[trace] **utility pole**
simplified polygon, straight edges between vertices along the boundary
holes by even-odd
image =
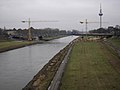
[[[21,21],[24,23],[28,22],[26,23],[28,23],[28,40],[31,41],[32,39],[32,35],[30,25],[31,27],[31,22],[33,23],[34,22],[60,22],[56,20],[52,21],[33,21],[32,22],[29,17],[28,21]]]
[[[86,18],[85,25],[86,23],[86,37],[87,35],[87,26],[88,22]]]
[[[101,4],[100,5],[100,14],[99,12],[100,20],[100,28],[102,28],[102,16],[103,16]]]

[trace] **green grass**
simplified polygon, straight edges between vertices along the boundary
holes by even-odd
[[[32,44],[34,42],[24,41],[3,41],[5,42],[0,42],[0,51],[5,51],[11,49],[12,49],[26,45]]]
[[[64,74],[62,79],[62,83],[60,89],[61,90],[120,90],[120,64],[118,65],[116,64],[120,63],[120,59],[109,51],[104,45],[99,42],[78,42],[80,43],[76,43],[75,46],[74,46],[69,60]]]
[[[119,47],[120,47],[120,38],[111,38],[113,39],[109,39],[113,44]]]

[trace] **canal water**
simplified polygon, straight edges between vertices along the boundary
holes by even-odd
[[[56,54],[70,42],[74,39],[78,37],[76,36],[67,36],[69,37],[65,37],[58,39],[53,40],[42,44],[38,44],[25,47],[9,51],[2,53],[0,53],[0,90],[20,90],[32,79],[34,75],[36,75],[39,70]]]

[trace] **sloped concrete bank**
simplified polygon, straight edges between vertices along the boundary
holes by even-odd
[[[76,39],[74,40],[67,45],[66,47],[59,51],[61,52],[58,53],[45,65],[33,78],[22,90],[47,90],[49,87],[51,83],[51,82],[53,79],[61,64],[67,54],[70,49],[74,44],[74,42],[78,39]]]

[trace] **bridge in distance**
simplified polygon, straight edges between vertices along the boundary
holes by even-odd
[[[113,34],[109,33],[77,33],[72,35],[83,36],[113,36]]]

